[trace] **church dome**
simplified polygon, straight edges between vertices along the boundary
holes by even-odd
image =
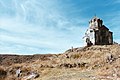
[[[103,21],[99,18],[96,16],[95,16],[90,20],[89,25],[90,29],[93,29],[98,30],[100,26],[101,28],[102,26]]]
[[[101,19],[96,16],[94,16],[90,21],[90,22],[94,22],[99,20]]]

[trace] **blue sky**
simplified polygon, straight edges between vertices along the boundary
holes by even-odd
[[[83,37],[85,32],[88,27],[88,21],[96,14],[99,18],[103,19],[104,23],[114,34],[114,41],[120,43],[120,36],[119,38],[120,30],[120,0],[0,0],[0,53],[3,54],[32,54],[55,53],[59,53],[63,52],[68,49],[72,47],[71,46],[75,47],[79,47],[83,46],[83,41],[82,37]]]

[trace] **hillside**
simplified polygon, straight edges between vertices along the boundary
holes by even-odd
[[[1,63],[0,72],[0,80],[31,80],[29,79],[25,79],[30,76],[31,72],[33,72],[40,76],[38,76],[33,79],[36,80],[120,80],[120,45],[118,44],[114,44],[116,45],[110,45],[96,46],[77,48],[70,49],[61,54],[55,54],[37,55],[29,55],[25,56],[21,55],[0,55],[0,65]],[[20,77],[18,79],[15,75],[15,72],[19,66],[22,72]]]

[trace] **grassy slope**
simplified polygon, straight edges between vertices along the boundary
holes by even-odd
[[[105,46],[106,45],[102,46],[95,46],[80,48],[75,48],[72,50],[67,50],[65,53],[61,54],[55,54],[51,56],[41,57],[43,58],[38,57],[34,59],[29,61],[29,60],[24,63],[17,63],[13,64],[5,69],[7,71],[11,71],[15,72],[16,68],[16,67],[20,66],[22,70],[24,75],[23,75],[24,77],[26,73],[31,71],[35,71],[40,74],[40,77],[39,77],[34,80],[92,80],[96,79],[97,80],[101,80],[102,78],[105,80],[115,80],[115,79],[120,77],[120,46],[118,45],[109,45]],[[107,58],[110,54],[111,55],[113,56],[113,60],[111,63],[107,62]],[[118,80],[120,80],[119,78]],[[108,77],[110,78],[107,78]]]

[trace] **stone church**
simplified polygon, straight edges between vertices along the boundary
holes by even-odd
[[[89,21],[89,27],[86,32],[84,38],[87,46],[94,45],[109,45],[113,44],[113,33],[110,31],[109,30],[104,24],[103,26],[103,21],[99,18],[95,16]]]

